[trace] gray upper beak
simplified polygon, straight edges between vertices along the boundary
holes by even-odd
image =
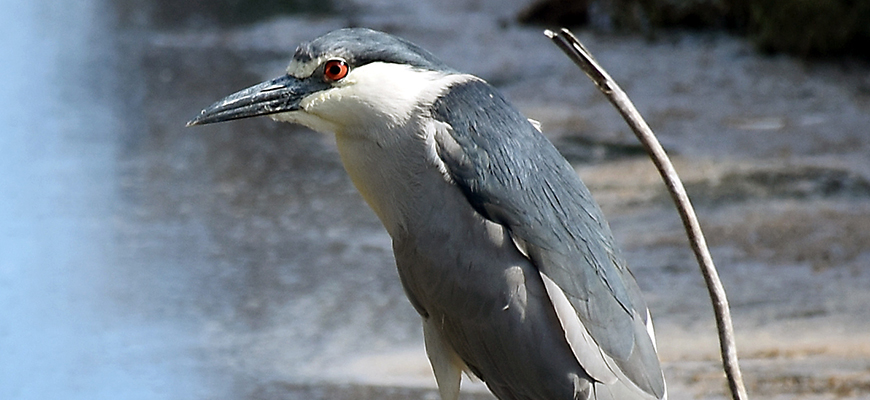
[[[196,117],[187,123],[187,126],[200,125],[258,116],[298,110],[300,101],[310,94],[328,88],[329,84],[321,80],[309,78],[302,80],[287,74],[278,78],[258,84],[230,95],[206,108]]]

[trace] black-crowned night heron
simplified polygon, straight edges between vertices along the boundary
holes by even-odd
[[[498,398],[507,400],[616,399],[665,399],[665,383],[656,351],[651,318],[640,291],[620,253],[600,209],[571,166],[535,126],[484,80],[452,69],[421,48],[402,39],[369,29],[336,30],[298,47],[285,75],[233,94],[202,111],[189,126],[269,114],[274,120],[299,123],[316,131],[334,133],[342,161],[353,182],[391,236],[400,279],[411,302],[422,317],[425,346],[443,400],[457,400],[462,370],[481,378]]]

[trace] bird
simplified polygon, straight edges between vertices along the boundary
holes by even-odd
[[[350,179],[390,235],[399,279],[410,302],[422,318],[424,344],[442,400],[458,400],[463,372],[471,379],[480,379],[499,400],[628,399],[667,399],[666,384],[658,356],[650,311],[601,210],[572,166],[542,133],[539,124],[525,117],[504,95],[483,79],[451,68],[423,48],[391,34],[365,28],[345,28],[332,31],[297,46],[285,74],[227,96],[201,111],[187,126],[261,116],[305,126],[315,131],[334,135],[339,156]]]

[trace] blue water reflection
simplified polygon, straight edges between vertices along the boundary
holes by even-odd
[[[363,354],[403,345],[416,346],[419,341],[418,321],[402,294],[390,257],[388,238],[354,192],[328,139],[310,132],[279,129],[265,121],[249,121],[207,129],[184,129],[184,122],[202,106],[262,77],[245,72],[244,64],[273,62],[284,55],[252,53],[240,55],[220,50],[152,46],[146,28],[120,26],[114,1],[57,2],[45,0],[4,4],[0,18],[0,35],[5,43],[0,56],[0,246],[0,399],[227,399],[268,397],[293,399],[293,390],[273,390],[274,386],[306,384],[321,371],[354,352]]]

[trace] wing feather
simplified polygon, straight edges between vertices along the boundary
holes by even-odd
[[[637,285],[618,252],[608,226],[600,210],[572,167],[540,132],[493,88],[483,81],[473,80],[454,85],[432,104],[432,116],[439,122],[434,132],[435,150],[449,176],[462,191],[472,207],[485,218],[505,226],[516,241],[524,244],[524,252],[550,284],[548,290],[551,300],[557,296],[564,330],[570,313],[585,334],[568,340],[587,343],[583,347],[597,350],[591,354],[574,350],[579,362],[596,379],[609,383],[617,375],[625,376],[642,390],[659,398],[664,396],[664,382],[652,339],[646,330],[648,312]],[[565,302],[574,310],[568,314]]]

